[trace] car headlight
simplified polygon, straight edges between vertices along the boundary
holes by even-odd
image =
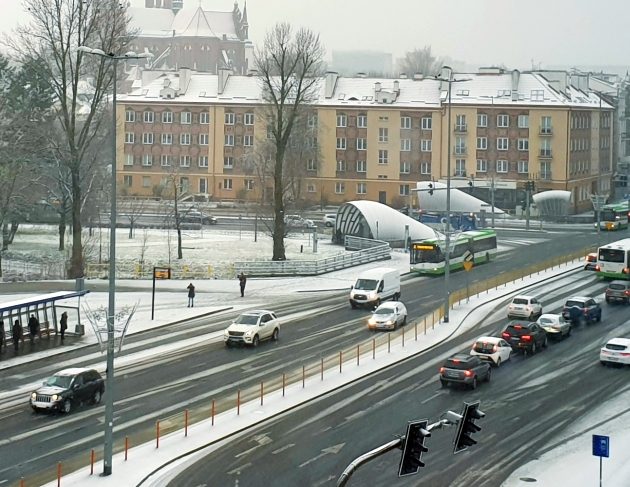
[[[388,325],[393,325],[394,323],[394,321],[390,319],[391,320],[389,320],[385,323]]]
[[[36,400],[36,396],[37,396],[36,392],[33,392],[31,395],[31,399],[34,400]]]
[[[253,330],[252,330],[245,332],[245,336],[249,336],[248,337],[252,335],[253,334]]]
[[[61,397],[59,395],[55,394],[51,396],[52,403],[53,402],[54,402],[58,401]]]
[[[372,318],[368,320],[368,323],[371,325],[376,325],[377,322],[376,321],[374,318]]]
[[[226,328],[226,330],[224,330],[224,336],[229,336],[229,332]]]

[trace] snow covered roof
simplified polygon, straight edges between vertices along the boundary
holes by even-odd
[[[447,193],[445,184],[435,181],[432,182],[426,181],[417,182],[417,189],[418,193],[420,210],[446,212],[446,199]],[[460,213],[478,213],[482,210],[491,211],[491,206],[482,200],[455,188],[451,184],[450,199],[450,208],[452,212]],[[505,213],[500,208],[494,207],[494,214],[500,214]],[[433,186],[433,194],[429,194],[429,183]]]

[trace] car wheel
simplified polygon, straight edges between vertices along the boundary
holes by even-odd
[[[405,326],[407,323],[407,316],[405,315],[402,322],[402,326]]]
[[[567,337],[571,336],[572,328],[570,325],[568,328],[567,334],[566,332],[566,337]]]
[[[537,351],[537,347],[535,341],[532,345],[531,350],[531,355],[534,355]]]
[[[278,341],[279,335],[279,329],[277,328],[275,328],[272,335],[272,340],[274,341]]]
[[[94,394],[92,399],[92,403],[95,404],[99,404],[101,400],[101,396],[102,394],[100,390],[96,390]]]
[[[485,382],[490,382],[492,373],[490,368],[488,368],[487,374],[485,380],[487,381]]]
[[[545,337],[543,342],[542,345],[543,348],[547,348],[548,344],[548,339],[549,338]]]
[[[448,386],[448,382],[443,380],[440,380],[441,386],[443,388],[447,388]]]
[[[381,302],[380,298],[379,300],[378,298],[375,302],[375,308],[379,308],[377,307],[380,306]]]
[[[477,388],[477,379],[478,378],[474,377],[472,382],[471,385],[471,389],[474,390]]]
[[[609,364],[605,361],[600,361],[601,365],[605,367],[609,366],[607,365]]]
[[[352,309],[356,309],[357,307],[356,303],[352,301],[350,301],[350,304]]]
[[[252,345],[253,347],[257,347],[259,344],[260,340],[258,335],[255,335],[252,341]]]
[[[65,414],[69,414],[70,413],[72,409],[72,405],[70,399],[66,399],[63,404],[62,406],[62,410]]]
[[[496,367],[500,367],[501,363],[501,359],[500,357],[498,358],[497,359],[496,364],[495,362]]]
[[[601,312],[597,315],[596,320],[597,322],[601,322]]]
[[[606,303],[610,304],[611,300],[607,297],[606,299]]]

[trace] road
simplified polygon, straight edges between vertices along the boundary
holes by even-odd
[[[299,300],[289,298],[273,307],[284,322],[279,343],[264,343],[257,351],[242,348],[228,349],[211,336],[223,329],[232,315],[227,313],[146,332],[129,338],[116,370],[117,384],[115,398],[115,442],[120,445],[125,434],[149,439],[157,419],[200,405],[208,406],[211,398],[233,396],[237,390],[315,361],[370,338],[369,333],[363,325],[369,311],[350,310],[345,293],[310,295]],[[0,481],[14,482],[25,474],[29,476],[48,469],[59,461],[67,462],[79,455],[84,464],[90,448],[99,449],[102,444],[103,406],[83,408],[68,416],[33,415],[27,405],[28,391],[56,370],[69,366],[102,364],[103,359],[94,347],[0,372]],[[527,237],[534,244],[516,247],[499,255],[495,262],[476,268],[470,276],[455,272],[451,277],[453,289],[464,287],[466,276],[473,281],[484,279],[502,270],[526,267],[530,262],[559,255],[585,246],[595,238],[593,234],[576,233],[568,240],[562,235],[511,232],[512,241]],[[412,278],[403,283],[402,294],[412,319],[439,305],[443,292],[440,279]]]

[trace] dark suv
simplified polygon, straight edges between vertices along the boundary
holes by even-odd
[[[565,320],[570,321],[574,324],[584,324],[592,322],[597,322],[601,321],[602,314],[602,310],[599,304],[595,299],[587,297],[572,297],[567,299],[562,311],[562,315]]]
[[[97,404],[101,401],[104,390],[104,381],[98,372],[92,369],[76,368],[70,368],[61,371],[46,380],[41,387],[31,394],[30,405],[35,412],[42,410],[69,413],[74,406],[88,403]]]
[[[534,354],[540,349],[547,346],[547,335],[544,329],[538,323],[516,320],[509,323],[501,335],[503,339],[509,343],[514,351],[522,351],[527,354]]]
[[[458,354],[447,359],[440,369],[440,380],[442,387],[447,387],[450,383],[463,384],[475,389],[480,380],[490,381],[491,377],[491,367],[489,363],[483,361],[477,356],[462,354]]]
[[[606,289],[605,294],[605,298],[607,303],[616,302],[620,302],[624,304],[630,304],[630,281],[615,280],[609,283]]]

